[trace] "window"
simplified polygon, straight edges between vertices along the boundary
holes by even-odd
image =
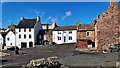
[[[67,33],[65,31],[62,33]]]
[[[24,32],[26,32],[26,28],[24,28]]]
[[[69,34],[72,34],[72,31],[69,31]]]
[[[9,44],[12,45],[12,44],[13,43]]]
[[[29,27],[29,32],[31,32],[31,29]]]
[[[58,32],[58,34],[61,34],[61,32]]]
[[[69,40],[72,40],[72,36],[69,36]]]
[[[8,41],[11,39],[7,38]]]
[[[26,38],[26,35],[24,35],[24,38]]]
[[[19,29],[19,32],[21,32],[21,29]]]
[[[58,37],[58,40],[61,40],[61,37]]]
[[[29,38],[31,38],[31,35],[29,35]]]
[[[86,36],[89,37],[90,36],[90,32],[86,32]]]
[[[21,38],[21,35],[19,35],[19,38]]]

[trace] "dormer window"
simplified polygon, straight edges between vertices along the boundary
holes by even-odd
[[[19,29],[19,32],[21,32],[21,29]]]
[[[24,32],[26,32],[26,28],[24,28]]]
[[[29,32],[31,32],[31,28],[29,28]]]

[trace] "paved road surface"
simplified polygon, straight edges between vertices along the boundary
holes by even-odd
[[[34,59],[43,58],[43,57],[46,58],[50,56],[58,56],[60,60],[60,62],[64,64],[64,65],[71,66],[87,66],[102,65],[113,65],[111,66],[115,65],[115,63],[118,59],[118,53],[110,53],[106,54],[100,53],[93,53],[93,54],[78,52],[80,53],[75,53],[74,49],[75,45],[62,45],[58,46],[42,46],[33,48],[25,49],[18,51],[21,53],[18,55],[13,54],[13,52],[8,52],[12,54],[9,56],[3,57],[4,60],[6,60],[3,64],[3,66],[21,66],[21,65],[29,63],[30,60]]]

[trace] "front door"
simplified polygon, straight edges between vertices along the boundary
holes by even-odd
[[[27,48],[27,42],[21,42],[21,48]]]
[[[29,42],[29,47],[33,47],[33,42]]]
[[[66,37],[64,35],[64,42],[66,42]]]

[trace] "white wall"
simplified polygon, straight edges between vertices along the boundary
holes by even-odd
[[[29,46],[29,42],[33,42],[33,48],[34,46],[34,29],[32,27],[31,32],[29,32],[29,28],[26,28],[26,32],[24,32],[24,28],[21,28],[21,32],[19,32],[19,28],[14,29],[16,30],[16,47],[17,45],[20,49],[21,47],[21,42],[27,42],[27,49]],[[24,34],[26,34],[26,38],[24,38]],[[19,38],[19,35],[21,35],[21,38]],[[29,35],[31,35],[31,38],[29,38]]]
[[[47,26],[46,25],[42,25],[42,29],[47,29]]]
[[[76,43],[76,35],[77,31],[75,30],[70,30],[68,31],[53,31],[53,42],[57,43],[57,44],[70,43]],[[72,40],[69,40],[69,36],[73,37],[72,38]],[[66,38],[66,42],[64,42],[64,35]],[[69,31],[72,31],[72,34],[69,34]],[[58,37],[61,37],[61,40],[58,40]],[[60,34],[58,34],[58,32],[62,33]]]
[[[0,45],[4,44],[3,43],[3,38],[1,34],[0,35]]]
[[[6,36],[5,38],[6,42],[5,40],[6,46],[15,46],[15,35],[11,30]],[[9,37],[9,41],[8,39]]]

